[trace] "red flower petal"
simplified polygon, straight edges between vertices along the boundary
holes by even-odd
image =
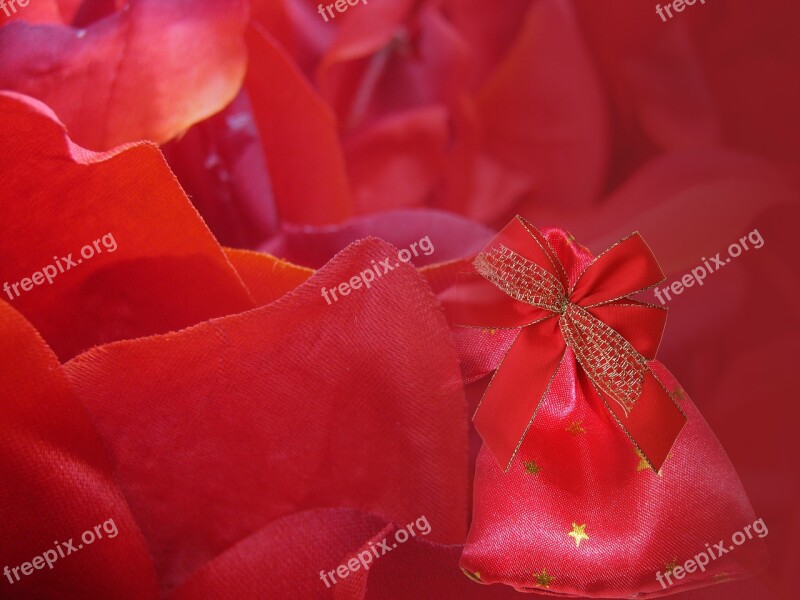
[[[235,97],[244,76],[246,56],[241,35],[247,18],[246,4],[240,0],[131,0],[122,10],[81,30],[66,26],[36,25],[17,23],[0,29],[0,87],[36,97],[52,107],[69,129],[74,141],[94,150],[106,150],[123,143],[144,139],[165,142],[192,124],[213,114]]]
[[[263,246],[261,250],[301,265],[317,268],[323,266],[337,253],[353,242],[370,236],[384,239],[399,249],[409,248],[416,243],[417,255],[410,260],[417,267],[449,261],[476,254],[492,236],[491,230],[464,218],[442,211],[427,209],[416,210],[404,209],[357,217],[335,227],[284,226],[281,234]],[[419,242],[427,236],[432,248],[430,252],[419,247]]]
[[[320,576],[320,571],[334,570],[342,563],[346,564],[367,540],[377,535],[382,539],[386,521],[355,510],[338,508],[311,510],[293,514],[274,521],[210,561],[188,581],[170,596],[170,600],[200,600],[230,597],[242,600],[264,598],[264,590],[269,590],[270,598],[361,598],[361,594],[351,594],[353,581],[359,573],[340,581],[337,574],[334,586],[328,577],[328,588]]]
[[[32,99],[0,93],[0,154],[6,158],[7,169],[0,195],[0,219],[6,231],[0,238],[0,283],[9,282],[1,294],[32,322],[62,358],[68,358],[92,345],[172,330],[214,317],[251,308],[254,304],[231,265],[186,198],[156,147],[146,143],[96,155],[72,144],[57,121],[45,107]],[[40,276],[39,286],[24,281],[47,268],[53,273],[51,284]]]
[[[3,483],[0,499],[0,512],[3,516],[3,534],[0,538],[0,556],[6,569],[12,569],[0,581],[4,598],[113,598],[139,600],[159,598],[155,573],[141,533],[113,476],[105,450],[82,407],[74,395],[56,357],[29,323],[5,302],[0,301],[0,411],[0,479]],[[25,570],[12,570],[49,551],[52,567],[25,574]],[[88,543],[82,533],[110,521],[106,528],[92,534],[104,536]],[[60,543],[71,541],[75,551],[71,552]],[[54,550],[58,547],[70,554],[60,557]]]
[[[439,107],[430,107],[386,118],[362,134],[350,139],[346,145],[347,168],[353,185],[357,213],[366,213],[424,205],[431,196],[444,168],[444,155],[449,136],[447,111]]]
[[[516,43],[483,91],[479,107],[485,139],[485,148],[506,165],[537,180],[536,203],[575,206],[585,205],[597,197],[604,179],[607,159],[607,126],[604,103],[599,81],[569,5],[555,0],[543,0],[532,5]],[[531,209],[525,207],[518,209],[523,215]]]
[[[24,21],[30,23],[52,23],[59,24],[63,22],[62,14],[59,7],[60,2],[57,0],[28,0],[25,7],[7,0],[0,12],[0,27],[1,27],[12,21]]]
[[[653,5],[635,0],[621,0],[611,9],[591,0],[577,0],[574,4],[609,93],[616,120],[615,136],[621,160],[628,163],[649,157],[656,150],[676,149],[694,145],[708,145],[718,141],[719,129],[705,72],[684,28],[685,22],[663,23],[656,13]]]
[[[334,116],[322,99],[315,93],[301,73],[265,30],[250,28],[247,37],[250,59],[246,85],[264,146],[278,210],[283,220],[295,223],[323,224],[341,221],[352,214],[352,200]]]
[[[313,270],[298,266],[278,259],[270,255],[251,251],[225,248],[225,254],[244,282],[257,304],[261,305],[268,304],[294,289],[304,282],[313,274]]]
[[[322,93],[334,107],[347,131],[395,113],[437,104],[447,104],[457,100],[467,83],[470,56],[468,44],[434,5],[424,5],[418,10],[412,10],[413,2],[399,0],[392,3],[376,4],[367,11],[352,11],[329,53],[324,57],[317,73],[317,80]]]
[[[457,362],[440,307],[419,274],[409,266],[401,266],[328,306],[320,292],[321,286],[331,289],[394,252],[387,243],[368,239],[346,250],[299,288],[271,305],[206,323],[178,333],[110,345],[90,351],[67,364],[65,368],[112,452],[117,473],[145,534],[166,588],[174,587],[211,558],[273,520],[300,511],[323,507],[357,507],[391,521],[406,523],[425,513],[432,527],[431,539],[447,544],[463,541],[467,516],[467,419]]]
[[[189,197],[220,244],[243,248],[253,248],[274,234],[277,224],[276,208],[263,150],[246,93],[241,92],[231,104],[215,115],[193,126],[181,137],[161,146],[164,156]]]

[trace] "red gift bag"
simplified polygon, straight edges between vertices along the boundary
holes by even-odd
[[[520,590],[571,596],[624,598],[663,595],[746,576],[764,565],[766,524],[756,517],[733,466],[710,428],[668,370],[654,359],[665,321],[665,310],[629,297],[661,281],[664,276],[648,247],[636,233],[595,258],[560,229],[538,230],[518,216],[478,256],[447,303],[456,326],[513,330],[513,340],[493,376],[473,419],[484,442],[476,466],[473,519],[460,566],[468,576],[482,583],[504,583]]]

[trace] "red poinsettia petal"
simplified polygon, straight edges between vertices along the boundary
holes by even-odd
[[[171,174],[157,148],[150,144],[135,145],[98,155],[75,146],[66,136],[63,127],[41,103],[18,95],[0,93],[0,151],[7,161],[0,201],[0,217],[5,233],[0,239],[0,281],[3,285],[2,296],[29,319],[62,358],[68,358],[95,344],[158,333],[184,327],[209,318],[252,308],[253,302],[236,273]]]
[[[294,223],[323,224],[339,222],[353,213],[351,193],[347,178],[335,117],[329,108],[311,87],[289,57],[263,28],[252,27],[248,30],[247,41],[250,57],[246,86],[265,150],[278,211],[283,220]]]
[[[4,481],[0,495],[0,513],[3,517],[0,553],[5,572],[0,578],[3,598],[59,598],[79,600],[86,598],[155,599],[159,597],[153,564],[145,546],[144,539],[114,478],[105,449],[82,407],[72,391],[56,357],[29,323],[5,302],[0,301],[0,411],[0,480]],[[62,542],[72,542],[73,552]]]
[[[485,148],[507,165],[538,180],[536,202],[581,207],[596,198],[605,175],[608,133],[602,91],[588,52],[569,4],[555,0],[544,0],[532,4],[521,31],[511,51],[482,91],[479,107],[485,138]]]
[[[194,123],[212,115],[236,96],[244,77],[246,57],[242,34],[247,16],[246,3],[242,0],[131,0],[119,12],[79,30],[66,26],[36,25],[16,23],[0,29],[0,87],[36,97],[50,106],[67,126],[75,142],[94,150],[106,150],[120,144],[144,139],[165,142]]]
[[[162,581],[168,589],[180,583],[206,561],[273,520],[297,511],[326,507],[357,507],[401,524],[425,512],[433,529],[431,539],[448,544],[463,540],[467,511],[466,414],[457,362],[440,308],[421,276],[411,267],[402,265],[343,296],[332,292],[380,259],[396,255],[396,249],[373,238],[350,247],[300,287],[266,307],[205,323],[181,332],[97,348],[67,363],[66,370],[111,450],[117,472],[155,558]],[[320,292],[339,299],[328,304]]]

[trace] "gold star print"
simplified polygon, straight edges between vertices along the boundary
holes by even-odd
[[[461,569],[465,576],[466,576],[470,579],[477,582],[481,582],[480,574],[481,573],[477,571],[473,573],[463,568]]]
[[[585,531],[586,527],[586,524],[582,524],[580,525],[574,522],[572,524],[572,531],[567,534],[568,536],[573,537],[577,548],[579,546],[581,541],[585,539],[588,540],[589,538]]]
[[[491,335],[495,335],[497,331],[497,329],[493,328],[484,328],[483,331],[483,333],[487,333]]]
[[[670,394],[677,400],[685,400],[687,397],[684,389],[679,387]]]
[[[575,238],[571,233],[567,232],[567,244],[568,246],[572,244],[574,242]]]
[[[714,581],[717,583],[720,583],[731,580],[730,574],[726,572],[723,572],[713,576]]]
[[[575,420],[565,429],[574,436],[586,432],[582,425],[582,420]]]
[[[666,574],[671,574],[678,565],[677,560],[676,558],[671,561],[671,562],[667,563],[666,562],[664,566]]]
[[[536,463],[532,461],[528,461],[524,463],[526,472],[531,475],[537,475],[541,471],[541,467],[536,464]]]
[[[652,470],[645,457],[639,448],[634,448],[634,452],[639,459],[639,462],[637,466],[637,472],[640,472],[644,470]],[[672,458],[673,454],[668,452],[667,459]],[[660,477],[662,476],[660,469],[656,474]],[[662,467],[663,470],[663,464]]]
[[[534,573],[533,576],[536,581],[536,585],[543,588],[549,588],[551,583],[555,578],[547,574],[546,569],[542,569],[541,573]]]
[[[636,448],[634,450],[636,455],[639,457],[639,462],[637,466],[637,472],[644,471],[642,470],[650,469],[650,466],[640,449]]]

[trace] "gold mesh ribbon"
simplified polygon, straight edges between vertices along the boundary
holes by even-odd
[[[544,268],[504,246],[499,246],[486,253],[480,253],[473,263],[478,273],[514,299],[558,314],[560,330],[567,346],[572,348],[579,363],[590,379],[598,388],[621,406],[627,416],[642,392],[644,377],[647,367],[645,360],[624,337],[584,308],[570,302],[560,281]]]

